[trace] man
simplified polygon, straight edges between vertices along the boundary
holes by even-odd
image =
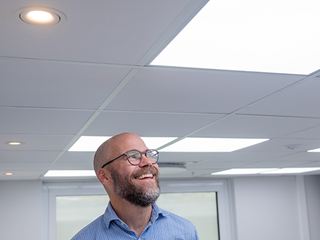
[[[117,240],[133,239],[138,240],[172,240],[176,239],[185,240],[198,240],[198,236],[195,228],[191,222],[159,208],[155,203],[160,193],[159,180],[158,152],[155,150],[149,150],[141,138],[136,135],[129,133],[122,133],[111,138],[102,144],[95,153],[94,162],[94,167],[97,177],[104,187],[109,196],[110,200],[109,204],[104,214],[84,228],[71,239],[74,240],[104,240],[108,239]]]

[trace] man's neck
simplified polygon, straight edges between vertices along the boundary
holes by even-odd
[[[112,204],[113,209],[119,218],[128,225],[129,229],[135,232],[139,237],[150,220],[151,217],[152,207],[151,205],[147,207],[143,207],[135,205],[125,200],[121,199],[117,199],[116,201],[111,201],[111,206]]]

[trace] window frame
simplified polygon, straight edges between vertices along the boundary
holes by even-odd
[[[170,180],[160,180],[161,193],[213,192],[217,192],[217,199],[219,239],[222,240],[237,240],[235,214],[235,208],[233,192],[233,181],[228,179],[226,180],[204,179],[189,180],[177,179],[172,179]],[[59,196],[94,195],[105,195],[106,193],[100,182],[97,181],[93,182],[89,182],[55,183],[53,182],[43,183],[43,206],[44,210],[43,219],[43,226],[42,239],[47,240],[56,240],[56,197]]]

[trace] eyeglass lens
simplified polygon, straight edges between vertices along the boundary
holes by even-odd
[[[140,152],[137,150],[131,150],[126,153],[126,155],[128,159],[131,164],[140,164],[142,156],[142,154],[145,154],[146,157],[149,158],[153,159],[156,163],[158,160],[158,152],[155,150],[148,150],[145,152]]]

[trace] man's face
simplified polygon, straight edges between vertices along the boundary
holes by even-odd
[[[158,178],[158,174],[154,168],[143,169],[139,169],[130,175],[123,176],[117,171],[112,167],[110,167],[110,172],[114,183],[113,187],[116,194],[120,197],[130,202],[135,205],[141,206],[142,207],[146,207],[153,204],[156,201],[160,194],[160,190]],[[145,174],[150,174],[154,174],[155,181],[142,180],[138,180],[135,176],[141,176]],[[147,181],[142,184],[137,181]]]
[[[113,162],[109,168],[113,182],[113,187],[116,194],[120,197],[134,204],[142,207],[146,207],[154,203],[160,194],[159,179],[159,168],[157,164],[152,164],[153,160],[148,158],[143,154],[141,164],[133,167],[127,160],[125,155],[120,159]],[[115,152],[120,155],[127,151],[134,149],[144,152],[147,148],[142,140],[138,137],[134,135],[130,135],[121,141],[120,145]]]

